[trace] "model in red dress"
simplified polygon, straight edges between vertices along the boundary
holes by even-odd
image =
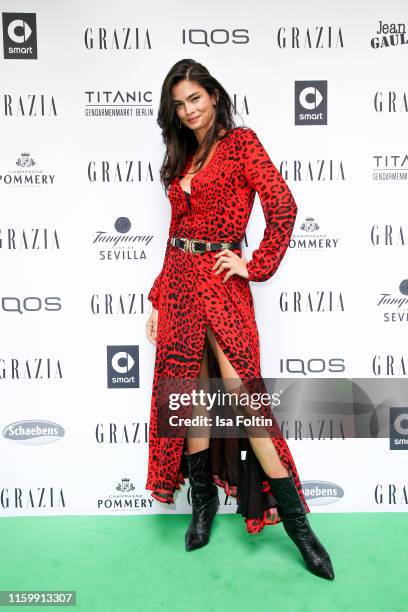
[[[186,437],[163,438],[158,435],[158,384],[160,379],[198,379],[205,349],[208,354],[210,372],[216,377],[220,376],[215,355],[206,341],[209,327],[224,355],[243,384],[261,380],[259,340],[250,285],[249,281],[265,281],[275,274],[287,249],[298,210],[292,193],[268,155],[254,130],[247,127],[234,127],[223,130],[224,135],[216,144],[208,163],[191,178],[190,190],[183,189],[181,182],[192,166],[194,150],[187,153],[183,170],[170,182],[168,194],[171,206],[171,221],[163,266],[148,295],[158,315],[156,334],[156,349],[150,418],[148,471],[146,487],[157,501],[170,504],[174,502],[174,493],[184,483],[189,471]],[[259,462],[248,439],[217,439],[209,439],[208,453],[211,457],[210,480],[238,499],[238,511],[245,517],[247,532],[258,533],[267,525],[280,523],[285,513],[284,527],[295,542],[288,526],[290,513],[284,506],[284,492],[279,493],[279,487],[290,479],[268,477]],[[224,275],[213,270],[216,260],[214,252],[189,252],[169,243],[172,237],[222,243],[243,240],[256,193],[259,197],[266,223],[263,239],[246,266],[247,278],[234,273],[223,283]],[[275,430],[271,439],[282,464],[287,470],[296,488],[298,514],[305,518],[310,511],[304,496],[294,460],[283,435]],[[334,576],[328,555],[313,534],[315,568],[310,564],[308,568],[327,579]],[[202,539],[201,546],[208,541],[210,523],[216,510],[216,506],[208,522],[207,537]],[[198,78],[186,81],[202,90]],[[198,117],[191,125],[200,121],[200,113],[193,110],[191,114]],[[241,450],[246,450],[246,461],[241,460]],[[240,248],[230,250],[240,256]],[[311,529],[306,547],[311,545]]]

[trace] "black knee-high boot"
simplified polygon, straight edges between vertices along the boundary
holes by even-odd
[[[287,477],[279,478],[268,478],[273,492],[277,502],[277,508],[286,532],[299,549],[310,571],[320,577],[332,580],[334,577],[334,572],[329,555],[315,534],[312,530],[307,518],[305,510],[293,479],[292,474]]]
[[[209,539],[212,522],[219,506],[218,491],[217,487],[213,481],[211,469],[210,454],[209,448],[186,456],[188,466],[189,478],[191,489],[192,515],[192,519],[185,535],[185,546],[187,551],[199,548],[207,544]]]

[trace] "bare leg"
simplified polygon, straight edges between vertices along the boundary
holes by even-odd
[[[288,471],[282,463],[271,439],[268,437],[257,438],[253,437],[249,437],[250,442],[256,456],[261,464],[266,475],[272,478],[281,478],[289,475]],[[219,365],[222,378],[227,384],[231,384],[232,378],[240,382],[240,379],[219,345],[211,328],[207,328],[207,335],[215,354]]]
[[[283,465],[270,437],[263,438],[248,436],[252,447],[267,477],[274,479],[274,495],[277,501],[280,516],[285,530],[300,551],[310,571],[319,576],[328,579],[334,579],[334,570],[328,553],[312,530],[307,520],[303,505],[295,486],[293,479],[287,478],[289,474],[287,469]],[[219,345],[211,328],[207,328],[207,335],[216,356],[220,369],[224,385],[228,391],[232,391],[242,383]]]

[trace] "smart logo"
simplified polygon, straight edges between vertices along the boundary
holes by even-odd
[[[139,346],[107,346],[107,370],[108,388],[139,388]]]
[[[3,31],[3,37],[4,59],[37,59],[37,38],[36,13],[2,13]]]
[[[328,106],[327,91],[327,81],[295,81],[295,125],[327,125],[327,110]]]
[[[390,450],[408,450],[408,407],[390,407]]]

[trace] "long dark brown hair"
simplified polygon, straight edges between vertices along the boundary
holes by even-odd
[[[227,136],[230,130],[236,127],[233,118],[233,105],[230,97],[224,88],[209,72],[203,65],[191,59],[183,59],[176,63],[170,70],[165,78],[162,87],[157,123],[161,127],[163,140],[166,147],[166,152],[160,172],[160,178],[163,185],[167,190],[173,179],[181,173],[185,165],[188,154],[196,151],[198,147],[197,140],[192,130],[181,124],[179,128],[179,121],[171,93],[172,87],[180,81],[185,79],[196,82],[207,91],[209,95],[215,93],[218,99],[215,108],[215,118],[203,141],[204,151],[197,161],[197,165],[204,162],[213,144]],[[219,132],[223,127],[226,131],[223,136],[219,137]]]

